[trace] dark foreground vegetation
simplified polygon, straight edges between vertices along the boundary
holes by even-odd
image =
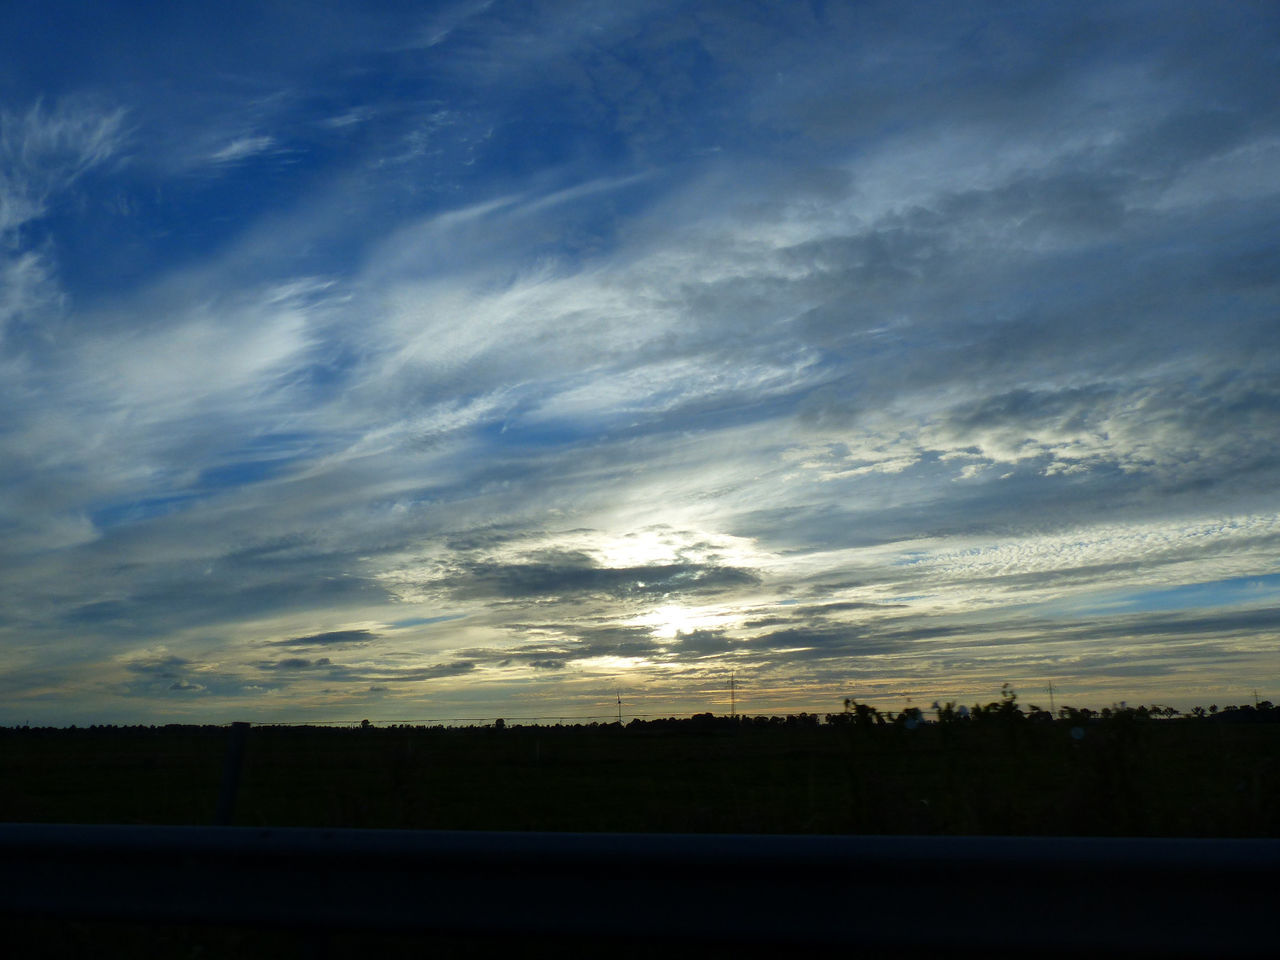
[[[1269,703],[1179,716],[1155,707],[1059,711],[1023,710],[1009,691],[999,702],[967,711],[951,707],[886,715],[850,701],[841,714],[778,717],[714,717],[567,726],[410,727],[253,727],[248,735],[232,822],[241,825],[576,831],[1236,837],[1280,836],[1280,715]],[[216,821],[229,729],[215,726],[109,727],[0,729],[0,821],[205,825]]]
[[[239,825],[562,831],[1246,837],[1280,837],[1280,711],[1268,704],[1194,711],[1186,716],[1154,706],[1100,711],[1023,709],[1008,690],[998,702],[965,710],[950,704],[886,715],[849,700],[838,714],[777,717],[699,717],[614,724],[520,726],[499,721],[484,727],[256,726],[247,731],[233,809],[228,807],[227,761],[236,733],[228,727],[184,725],[70,728],[0,728],[0,822],[206,824],[222,821]],[[670,944],[596,939],[424,937],[377,931],[322,934],[291,930],[55,920],[3,916],[23,956],[403,956],[480,957],[496,951],[568,956],[602,952],[622,958],[670,955]],[[775,955],[776,945],[701,944],[703,957]],[[502,892],[482,891],[500,910]]]

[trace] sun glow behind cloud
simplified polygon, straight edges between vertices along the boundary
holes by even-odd
[[[683,634],[689,634],[701,630],[710,630],[722,628],[740,619],[737,615],[704,608],[691,608],[676,604],[665,604],[635,618],[630,622],[650,627],[654,636],[666,640],[676,640]]]

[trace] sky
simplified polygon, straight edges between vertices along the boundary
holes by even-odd
[[[10,8],[0,45],[0,724],[546,718],[729,712],[731,675],[741,713],[838,712],[847,696],[885,708],[993,701],[1008,681],[1024,703],[1071,705],[1239,703],[1280,696],[1280,13],[1272,2],[502,2],[50,2]]]

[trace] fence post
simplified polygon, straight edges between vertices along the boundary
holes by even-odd
[[[214,821],[215,825],[228,826],[232,823],[248,732],[250,727],[249,722],[233,722],[230,728],[216,813]]]

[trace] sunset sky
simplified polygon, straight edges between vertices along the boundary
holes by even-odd
[[[316,721],[605,716],[727,711],[732,672],[740,712],[837,711],[849,695],[882,707],[994,700],[1007,680],[1025,702],[1104,706],[1120,700],[1189,706],[1280,698],[1280,5],[1270,2],[953,3],[371,2],[49,2],[11,5],[0,33],[0,723]]]

